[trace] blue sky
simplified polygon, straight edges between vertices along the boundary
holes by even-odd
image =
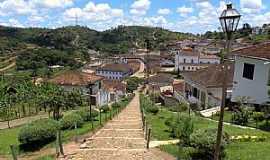
[[[78,17],[78,24],[98,30],[103,30],[120,25],[133,25],[156,26],[166,28],[174,31],[198,33],[202,33],[211,30],[217,30],[219,27],[218,17],[224,8],[226,3],[232,2],[242,15],[241,23],[249,23],[253,26],[259,26],[265,23],[270,23],[270,0],[0,0],[0,25],[23,27],[43,27],[54,28],[69,25],[74,25],[76,17]]]

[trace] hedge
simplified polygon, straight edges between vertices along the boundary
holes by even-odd
[[[84,122],[85,121],[91,121],[90,116],[90,109],[88,108],[83,108],[85,109],[81,109],[77,111],[75,111],[75,113],[81,116]],[[92,119],[95,119],[99,114],[99,112],[95,110],[92,109],[91,113]]]
[[[52,119],[42,119],[30,123],[27,125],[23,126],[20,130],[18,135],[18,139],[24,149],[24,147],[28,147],[30,146],[34,148],[39,147],[52,141],[55,140],[56,136],[56,133],[60,126],[58,122]]]
[[[75,125],[76,123],[78,128],[82,126],[84,121],[83,122],[83,118],[78,114],[74,112],[69,114],[68,114],[63,117],[60,121],[61,127],[61,129],[65,130],[66,129],[74,129],[75,127]]]

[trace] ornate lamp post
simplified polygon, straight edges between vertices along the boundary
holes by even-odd
[[[225,50],[226,52],[222,60],[223,68],[222,66],[224,73],[224,77],[222,87],[222,102],[221,107],[219,120],[218,127],[217,137],[215,149],[214,160],[219,160],[220,158],[220,147],[222,140],[223,121],[224,113],[224,109],[226,105],[227,89],[227,80],[228,64],[224,62],[227,58],[227,56],[230,51],[231,46],[232,38],[233,33],[237,30],[237,27],[239,23],[241,16],[237,10],[232,8],[232,4],[227,4],[227,9],[224,10],[221,15],[219,19],[222,27],[223,32],[226,34],[226,45]]]

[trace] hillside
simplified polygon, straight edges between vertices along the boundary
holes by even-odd
[[[85,53],[89,49],[100,51],[105,54],[113,54],[126,53],[129,48],[143,48],[145,40],[149,39],[152,44],[153,49],[158,49],[165,43],[172,40],[177,40],[187,38],[191,34],[185,34],[181,33],[173,32],[159,28],[144,27],[138,26],[132,26],[126,27],[122,26],[102,32],[95,31],[90,29],[86,27],[76,26],[71,26],[54,29],[36,28],[18,28],[6,27],[0,26],[0,54],[12,53],[13,51],[17,51],[21,49],[29,48],[33,47],[46,47],[53,48],[58,50],[67,51],[77,51]]]
[[[17,28],[0,26],[0,57],[16,57],[13,63],[2,63],[0,68],[12,67],[19,71],[25,71],[29,72],[33,75],[39,74],[46,75],[50,72],[48,66],[56,65],[60,65],[66,68],[78,68],[82,66],[82,62],[89,60],[89,51],[92,50],[101,51],[99,56],[104,57],[117,54],[127,53],[132,48],[145,48],[145,41],[149,39],[152,50],[158,50],[164,47],[168,43],[172,41],[188,38],[193,35],[189,34],[179,33],[159,28],[144,27],[138,26],[130,26],[126,27],[122,26],[101,32],[90,29],[86,27],[78,26],[69,26],[55,29],[39,28]]]

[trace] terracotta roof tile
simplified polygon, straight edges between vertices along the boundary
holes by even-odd
[[[233,51],[232,54],[235,55],[247,57],[253,58],[264,59],[270,60],[270,42],[264,42],[266,43],[262,43],[260,44],[254,45],[240,49]]]
[[[100,67],[96,70],[103,70],[117,72],[128,72],[132,71],[131,67],[127,64],[121,63],[122,64],[118,63],[120,64],[116,63],[109,63],[111,64],[106,64],[101,67]]]
[[[125,92],[126,90],[126,84],[125,84],[120,81],[106,80],[101,81],[103,82],[103,86],[106,90],[110,91],[114,91],[119,90]]]
[[[149,77],[149,83],[161,84],[165,84],[172,85],[172,84],[174,80],[172,76],[173,75],[167,74],[162,73],[160,74],[159,74]]]
[[[52,79],[49,80],[49,82],[60,85],[67,85],[80,86],[84,86],[89,84],[90,83],[94,83],[103,79],[103,77],[92,74],[85,73],[77,71],[67,71],[57,76]]]
[[[186,80],[187,79],[196,83],[197,84],[204,86],[208,88],[215,87],[221,87],[223,82],[224,76],[225,76],[223,71],[222,69],[222,65],[220,64],[218,65],[210,65],[209,67],[195,71],[196,72],[190,72],[182,73]],[[233,82],[234,68],[234,64],[230,63],[229,64],[230,67],[227,78],[227,84],[228,86],[232,86]]]

